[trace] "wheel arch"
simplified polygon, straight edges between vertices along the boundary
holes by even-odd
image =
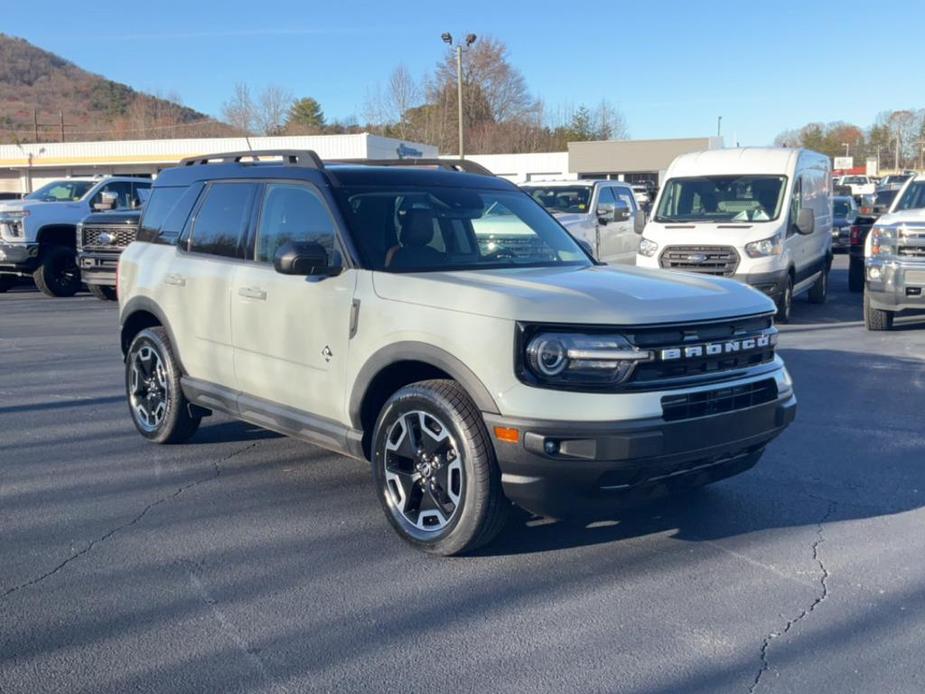
[[[173,347],[174,355],[181,367],[181,371],[185,372],[182,366],[182,361],[178,352],[178,346],[169,322],[160,307],[148,297],[138,296],[129,300],[122,309],[120,313],[120,344],[123,356],[125,357],[133,339],[142,330],[152,327],[163,327],[166,331]]]
[[[59,245],[68,247],[76,250],[76,225],[62,224],[47,224],[39,229],[36,235],[37,242],[41,245]]]

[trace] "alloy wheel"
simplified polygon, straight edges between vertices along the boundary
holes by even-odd
[[[418,531],[433,532],[441,531],[452,521],[460,507],[464,480],[462,459],[456,443],[447,426],[434,415],[420,410],[414,410],[401,415],[390,427],[385,443],[384,465],[385,493],[389,507],[395,515]]]
[[[169,398],[166,369],[163,361],[157,351],[150,345],[144,344],[131,354],[129,393],[130,405],[137,421],[147,431],[153,431],[158,428],[166,415]]]

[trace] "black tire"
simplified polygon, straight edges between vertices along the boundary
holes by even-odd
[[[117,301],[117,295],[115,287],[100,285],[88,284],[87,287],[91,294],[98,299],[105,301]]]
[[[14,287],[17,282],[17,276],[13,275],[0,275],[0,293],[4,293],[13,287]]]
[[[64,246],[51,246],[43,249],[40,267],[33,274],[34,282],[40,291],[50,297],[71,297],[80,290],[81,284],[80,273],[76,263],[76,252],[71,248]]]
[[[480,412],[459,384],[450,380],[430,380],[412,384],[399,390],[387,401],[378,418],[372,438],[373,475],[379,499],[392,526],[407,543],[428,553],[449,556],[473,550],[491,541],[504,526],[510,505],[504,496],[494,450]]]
[[[141,435],[150,441],[161,444],[181,443],[190,438],[200,426],[201,418],[190,415],[189,403],[183,394],[180,384],[181,371],[166,332],[162,327],[153,327],[141,331],[133,339],[125,360],[126,372],[125,379],[128,404],[132,420]],[[162,400],[163,409],[158,408]]]
[[[808,298],[811,304],[825,304],[828,294],[828,279],[829,271],[827,265],[823,270],[820,276],[810,289],[808,293]]]
[[[865,269],[863,259],[856,258],[852,257],[849,261],[848,283],[850,292],[855,293],[859,293],[863,291],[865,282]]]
[[[791,318],[793,298],[793,277],[789,274],[777,303],[778,310],[776,316],[776,322],[784,324],[789,323]]]
[[[864,298],[864,316],[866,328],[871,331],[887,331],[892,329],[894,316],[893,312],[878,309],[871,306],[868,294],[865,291]]]

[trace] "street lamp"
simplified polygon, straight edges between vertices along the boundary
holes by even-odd
[[[850,143],[841,143],[844,148],[845,146],[845,157],[851,156],[850,155]]]
[[[721,124],[723,116],[721,115],[720,114],[717,118],[717,137],[721,137]]]
[[[463,112],[463,91],[462,68],[462,58],[463,44],[456,44],[457,71],[458,101],[459,158],[464,160],[464,135]],[[477,38],[475,34],[470,33],[465,36],[465,47],[468,47],[475,43]],[[448,32],[444,32],[441,36],[442,41],[448,45],[453,46],[453,36]]]

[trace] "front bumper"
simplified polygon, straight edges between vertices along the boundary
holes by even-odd
[[[761,291],[771,298],[776,300],[783,294],[788,278],[788,271],[786,268],[777,271],[758,273],[738,274],[734,275],[734,279],[749,285]]]
[[[30,272],[38,266],[39,244],[35,243],[20,242],[0,240],[0,268],[21,272]]]
[[[880,310],[895,311],[925,309],[925,261],[900,260],[895,257],[886,259],[868,258],[865,262],[866,289],[871,306]]]
[[[606,423],[589,423],[522,420],[487,414],[484,418],[493,439],[505,494],[512,501],[538,515],[557,517],[593,514],[649,500],[672,490],[714,481],[744,471],[756,463],[766,445],[794,420],[797,400],[791,392],[770,402],[730,412],[670,422],[662,418]],[[495,438],[495,427],[516,428],[521,432],[517,443],[506,443]],[[546,442],[552,442],[557,452],[550,454]]]
[[[116,272],[120,253],[85,252],[81,251],[78,255],[77,263],[81,273],[81,278],[84,283],[89,284],[116,287]]]

